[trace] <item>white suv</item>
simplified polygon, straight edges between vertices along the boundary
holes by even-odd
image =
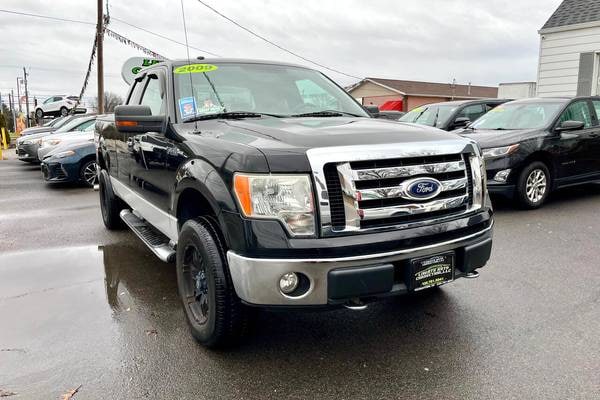
[[[70,110],[74,107],[77,101],[78,97],[76,96],[71,96],[60,95],[56,96],[52,96],[47,99],[41,104],[38,105],[35,112],[35,115],[38,120],[42,118],[47,115],[60,116],[66,116]]]

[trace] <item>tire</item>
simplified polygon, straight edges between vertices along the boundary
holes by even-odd
[[[125,203],[115,195],[110,184],[108,173],[104,170],[101,170],[98,176],[100,201],[100,205],[102,217],[105,227],[110,230],[119,230],[124,228],[125,226],[119,215],[122,209],[126,208]]]
[[[82,165],[80,169],[80,179],[83,184],[89,187],[93,187],[97,183],[98,179],[97,172],[97,165],[96,160],[89,160]]]
[[[226,347],[236,344],[247,333],[250,319],[250,310],[242,304],[235,292],[229,271],[221,238],[216,222],[205,218],[198,218],[186,221],[181,229],[177,247],[176,270],[179,293],[192,336],[201,344],[209,348]]]
[[[44,113],[42,109],[38,108],[37,110],[36,108],[35,115],[38,120],[39,120],[43,119],[44,115]]]
[[[65,117],[63,116],[67,116],[69,111],[66,107],[64,107],[64,106],[60,108],[60,116]]]
[[[541,207],[546,200],[550,192],[552,185],[552,180],[550,172],[545,163],[539,161],[535,161],[523,168],[519,176],[517,183],[516,200],[520,207],[524,209],[535,209]]]

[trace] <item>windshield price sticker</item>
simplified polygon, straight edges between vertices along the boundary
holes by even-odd
[[[218,66],[210,64],[190,64],[181,66],[175,68],[173,72],[176,74],[195,73],[203,73],[213,71],[218,69]]]

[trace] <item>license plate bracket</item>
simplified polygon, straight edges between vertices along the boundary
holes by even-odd
[[[410,290],[415,291],[423,290],[428,288],[445,284],[454,280],[454,275],[455,255],[453,251],[429,256],[410,260]]]

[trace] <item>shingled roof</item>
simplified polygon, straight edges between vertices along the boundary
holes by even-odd
[[[600,1],[596,0],[564,0],[544,25],[541,30],[546,29],[591,22],[600,21]]]
[[[395,91],[408,95],[438,96],[442,97],[487,98],[496,98],[498,91],[497,87],[466,85],[443,83],[438,83],[415,81],[398,80],[374,78],[366,78],[366,80],[385,86]]]

